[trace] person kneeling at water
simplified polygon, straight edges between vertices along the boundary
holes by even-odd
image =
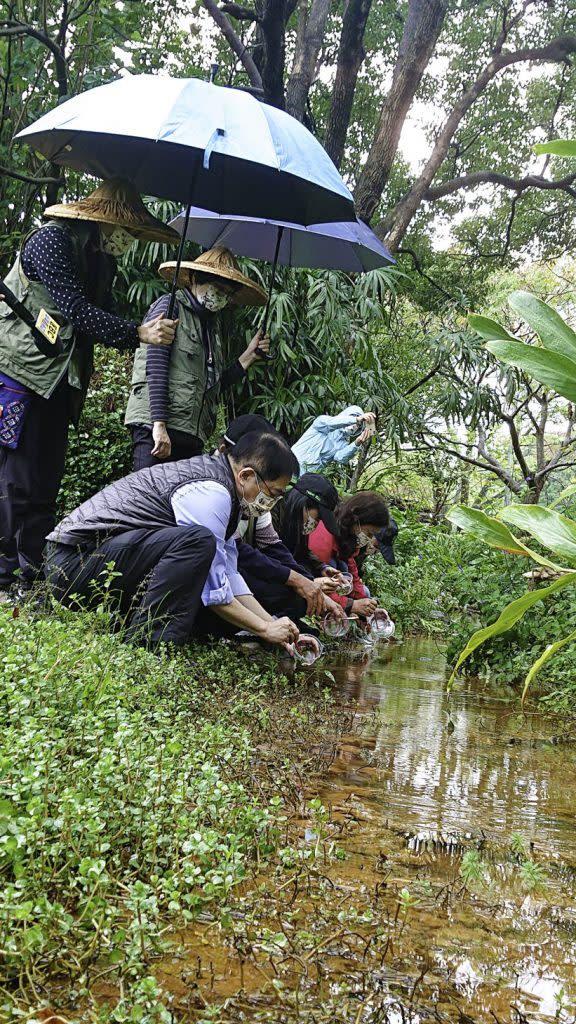
[[[330,612],[341,615],[341,609],[325,595],[336,588],[336,583],[325,579],[315,579],[315,573],[301,566],[280,538],[273,525],[272,516],[285,503],[266,499],[256,515],[243,514],[235,534],[238,551],[238,570],[253,594],[270,614],[285,614],[297,620],[307,614],[322,616]],[[237,443],[246,431],[276,432],[274,427],[263,417],[257,414],[244,414],[232,421],[227,427],[219,451],[233,452]],[[334,496],[333,507],[338,502],[338,495],[334,488],[326,481]],[[305,525],[300,511],[298,518],[302,530]],[[290,503],[292,491],[285,501]]]
[[[109,563],[114,563],[113,593],[120,599],[120,609],[130,615],[125,638],[153,644],[163,641],[182,646],[188,639],[203,605],[239,630],[247,630],[269,643],[284,645],[298,639],[298,628],[286,617],[273,619],[257,602],[237,571],[233,536],[243,509],[253,510],[265,495],[268,499],[281,497],[298,465],[287,443],[279,435],[247,433],[230,455],[200,456],[140,470],[104,488],[65,518],[49,536],[46,554],[46,579],[56,598],[72,604],[76,597],[100,601],[99,588],[106,582]]]
[[[361,491],[343,501],[336,510],[337,533],[328,529],[321,522],[308,539],[311,552],[324,564],[332,564],[350,573],[352,577],[353,588],[350,596],[334,596],[334,600],[341,604],[347,613],[367,617],[373,614],[377,606],[376,600],[370,597],[359,575],[356,557],[369,540],[389,524],[389,510],[384,500],[377,492]]]

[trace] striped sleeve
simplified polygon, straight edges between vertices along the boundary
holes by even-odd
[[[150,417],[151,423],[158,422],[167,422],[169,411],[169,400],[168,387],[171,346],[164,346],[148,345],[146,353],[146,374],[149,391]],[[167,294],[157,299],[149,308],[142,323],[146,323],[160,316],[167,316],[171,297]],[[178,316],[177,303],[174,310],[174,318]]]

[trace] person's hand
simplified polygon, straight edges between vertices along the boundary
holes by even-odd
[[[377,607],[377,601],[372,598],[363,598],[354,600],[351,609],[352,613],[365,618],[373,614]]]
[[[160,459],[167,459],[171,454],[171,440],[164,422],[158,421],[153,423],[152,434],[154,442],[154,446],[150,454]]]
[[[253,363],[262,359],[260,352],[268,353],[270,348],[270,339],[268,335],[264,335],[261,328],[252,339],[244,352],[239,358],[239,362],[246,371]],[[258,349],[261,351],[256,351]]]
[[[287,617],[283,617],[278,619],[273,619],[266,622],[263,630],[260,636],[267,642],[278,645],[285,646],[298,640],[300,635],[297,626]]]
[[[322,585],[323,581],[320,579],[311,580],[301,575],[295,575],[293,588],[297,594],[306,600],[307,604],[307,614],[311,616],[325,614],[326,608],[326,600],[324,596]]]
[[[323,593],[328,594],[333,593],[338,587],[339,582],[338,579],[324,577],[320,577],[318,581],[323,592]]]
[[[343,620],[347,618],[346,614],[341,605],[329,597],[326,597],[326,614],[328,614],[332,617],[338,619]]]
[[[167,346],[172,344],[179,321],[167,319],[163,316],[159,316],[154,319],[138,327],[138,335],[141,343],[154,345]]]
[[[376,417],[374,413],[368,412],[358,417],[357,424],[365,423],[365,427],[356,439],[355,443],[359,445],[370,439],[376,432]]]
[[[340,571],[334,567],[327,565],[322,570],[322,576],[328,579],[331,579],[335,581],[337,586],[341,580],[341,575]]]

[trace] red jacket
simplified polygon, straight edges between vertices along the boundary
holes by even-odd
[[[328,565],[333,560],[342,561],[336,538],[328,531],[321,521],[308,538],[308,545],[313,554],[324,564]],[[355,557],[351,556],[347,561],[348,570],[353,576],[353,589],[351,594],[346,596],[331,593],[329,597],[345,608],[354,600],[364,598],[366,594],[365,588],[359,575]]]

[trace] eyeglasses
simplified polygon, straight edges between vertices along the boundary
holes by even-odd
[[[266,481],[262,478],[258,472],[254,469],[255,476],[261,487],[265,489],[264,492],[269,499],[270,503],[270,507],[272,507],[278,503],[284,497],[283,493],[276,495],[272,493]]]

